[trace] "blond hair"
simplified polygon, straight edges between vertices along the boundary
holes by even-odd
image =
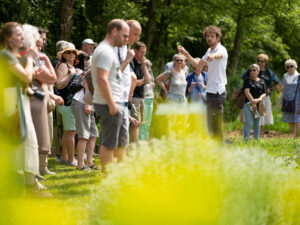
[[[259,54],[257,57],[258,60],[259,58],[262,59],[267,63],[269,60],[269,58],[267,54],[261,53],[263,54]]]

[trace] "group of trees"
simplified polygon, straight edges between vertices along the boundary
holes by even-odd
[[[46,50],[51,56],[55,54],[55,42],[62,39],[72,41],[79,49],[82,39],[91,38],[97,42],[101,41],[105,34],[107,24],[112,18],[135,19],[141,22],[143,29],[141,40],[147,44],[148,50],[148,58],[154,62],[154,73],[160,72],[166,62],[170,60],[173,54],[177,51],[175,42],[179,41],[193,56],[202,56],[207,48],[202,32],[206,26],[212,24],[221,27],[223,33],[222,42],[229,52],[228,71],[228,77],[230,82],[237,85],[241,73],[251,64],[255,62],[257,53],[267,53],[270,57],[270,66],[280,77],[285,71],[283,62],[289,58],[294,58],[300,65],[300,53],[299,49],[300,33],[300,11],[299,0],[172,0],[38,0],[0,0],[0,23],[14,20],[23,23],[28,23],[46,28],[49,32]]]

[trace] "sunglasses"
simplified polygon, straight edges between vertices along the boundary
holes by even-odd
[[[183,62],[183,60],[181,59],[176,59],[175,62]]]
[[[258,70],[256,69],[251,69],[248,71],[252,72],[256,72]]]
[[[264,63],[266,61],[262,60],[257,60],[257,63]]]
[[[67,51],[64,53],[69,54],[75,54],[76,56],[77,52],[75,51]]]
[[[294,67],[294,65],[290,65],[285,67],[287,68],[285,69],[289,69]]]

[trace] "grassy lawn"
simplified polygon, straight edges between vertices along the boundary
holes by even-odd
[[[76,170],[76,167],[72,167],[64,165],[59,165],[58,162],[55,162],[55,158],[51,157],[49,160],[49,168],[57,174],[52,176],[46,175],[45,178],[47,178],[43,181],[41,183],[47,187],[46,192],[53,194],[55,201],[53,207],[59,206],[66,211],[65,215],[62,215],[63,219],[59,224],[86,224],[89,214],[88,208],[90,205],[91,199],[93,195],[93,190],[98,187],[103,177],[100,171],[91,170],[89,171],[84,171]],[[99,161],[96,156],[94,162],[99,165]],[[47,204],[47,200],[43,203]]]

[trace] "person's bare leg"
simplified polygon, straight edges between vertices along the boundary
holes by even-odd
[[[295,128],[295,123],[289,123],[290,130],[290,134],[294,136],[292,137],[296,137],[296,128],[295,130],[296,126]]]
[[[61,156],[63,161],[67,162],[68,161],[67,146],[66,135],[64,131],[62,138],[62,154]]]
[[[75,141],[75,137],[76,131],[64,131],[64,135],[66,135],[66,144],[68,157],[68,161],[70,162],[74,162],[74,157]]]
[[[132,126],[130,129],[130,138],[132,143],[136,142],[138,141],[139,133],[139,126]]]
[[[264,133],[264,126],[260,126],[260,135],[261,137]]]
[[[114,151],[114,157],[117,158],[117,162],[123,162],[125,158],[126,154],[126,147],[119,147],[115,150]]]
[[[295,137],[299,137],[300,135],[300,123],[295,123],[296,129],[295,128],[296,132],[297,132]]]
[[[88,141],[88,140],[83,138],[79,138],[78,140],[77,147],[77,155],[78,163],[77,167],[80,168],[82,168],[84,165],[84,155]]]
[[[88,141],[86,146],[87,158],[87,164],[88,166],[92,166],[93,164],[93,154],[97,137],[91,137]]]
[[[116,149],[111,149],[104,147],[106,146],[101,145],[100,148],[99,156],[101,164],[103,174],[104,173],[106,173],[106,168],[107,164],[111,163],[113,162],[113,158],[114,154],[113,151]]]

